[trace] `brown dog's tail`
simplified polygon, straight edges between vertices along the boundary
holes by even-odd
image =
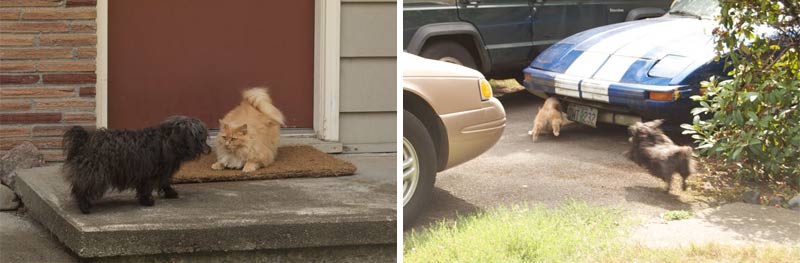
[[[243,92],[243,99],[260,111],[268,116],[281,125],[285,125],[285,120],[283,114],[272,103],[272,101],[266,88],[252,88]]]

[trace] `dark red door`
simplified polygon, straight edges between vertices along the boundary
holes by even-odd
[[[172,115],[186,115],[200,118],[211,128],[216,128],[221,117],[241,100],[241,90],[255,86],[269,86],[275,104],[284,112],[289,127],[312,128],[313,114],[314,0],[275,1],[245,0],[219,1],[215,0],[109,0],[109,50],[108,113],[109,126],[113,128],[138,128],[153,125]]]

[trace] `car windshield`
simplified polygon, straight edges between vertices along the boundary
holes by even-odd
[[[717,0],[678,0],[674,5],[669,12],[669,14],[674,15],[695,17],[699,19],[712,19],[719,14],[720,10],[719,1]]]

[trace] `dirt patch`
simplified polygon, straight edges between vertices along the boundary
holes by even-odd
[[[197,160],[185,163],[182,167],[173,177],[173,183],[192,183],[222,181],[251,180],[273,179],[307,177],[330,177],[350,175],[355,173],[356,167],[349,162],[337,159],[310,146],[288,146],[279,148],[277,157],[275,162],[269,166],[249,173],[244,173],[240,170],[229,169],[217,171],[211,169],[212,164],[216,161],[215,154],[203,155]]]
[[[715,169],[719,164],[711,158],[706,158],[702,157],[698,159],[698,172],[690,184],[690,188],[696,190],[696,195],[704,202],[712,206],[735,202],[743,201],[746,192],[757,192],[756,198],[758,204],[782,208],[789,208],[788,202],[791,198],[800,194],[800,190],[785,182],[760,182],[749,180],[737,175]]]

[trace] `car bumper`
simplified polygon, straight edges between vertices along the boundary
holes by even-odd
[[[696,89],[683,85],[652,85],[632,83],[624,83],[578,77],[529,67],[524,70],[525,78],[524,85],[529,92],[544,92],[550,95],[558,95],[566,98],[567,102],[581,104],[597,108],[602,112],[620,114],[639,117],[646,120],[655,119],[664,119],[669,123],[678,124],[691,120],[690,110],[694,107],[694,102],[690,99],[691,95],[697,94]],[[668,92],[673,91],[676,99],[668,101],[654,100],[649,100],[650,92]],[[615,123],[612,118],[598,118],[598,121]]]
[[[501,103],[496,98],[490,98],[489,100],[481,103],[481,108],[471,110],[441,115],[439,115],[447,131],[449,142],[448,160],[446,166],[442,169],[447,169],[470,160],[485,152],[489,149],[499,140],[506,125],[506,116],[505,111]]]

